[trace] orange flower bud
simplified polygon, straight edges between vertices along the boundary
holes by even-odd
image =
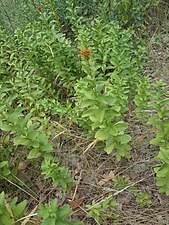
[[[82,48],[80,51],[80,56],[84,58],[85,59],[89,60],[91,55],[91,48]]]
[[[37,7],[37,11],[41,13],[43,10],[42,5],[38,5]]]

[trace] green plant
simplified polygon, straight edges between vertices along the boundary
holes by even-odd
[[[16,197],[12,199],[8,204],[5,199],[5,195],[3,191],[0,195],[0,224],[5,225],[10,224],[8,225],[12,225],[14,224],[18,225],[21,223],[16,221],[21,218],[25,215],[26,209],[25,209],[27,202],[25,200],[17,204],[18,198]]]
[[[150,103],[150,106],[155,110],[156,114],[148,120],[148,124],[149,124],[155,127],[156,131],[155,138],[150,141],[150,145],[151,144],[159,146],[160,150],[158,155],[157,155],[156,159],[161,161],[162,162],[161,166],[159,166],[155,168],[156,176],[156,183],[158,187],[159,185],[159,191],[166,194],[167,195],[169,195],[168,181],[169,175],[169,162],[168,160],[169,156],[168,152],[169,148],[169,139],[168,135],[169,131],[169,123],[168,119],[169,115],[169,98],[165,97],[167,98],[165,98],[161,100],[160,99],[153,103]]]
[[[153,115],[147,122],[157,130],[156,136],[150,143],[159,146],[160,150],[157,159],[161,161],[161,165],[155,168],[157,184],[160,188],[160,192],[169,193],[168,183],[169,173],[168,151],[169,147],[168,138],[169,126],[168,119],[169,113],[168,102],[168,95],[159,91],[167,88],[160,82],[151,83],[147,77],[140,76],[144,70],[145,52],[144,43],[138,39],[132,27],[139,27],[146,11],[157,1],[141,2],[137,0],[107,1],[98,2],[93,0],[89,6],[99,5],[98,12],[91,15],[92,9],[87,5],[88,0],[82,2],[77,0],[61,1],[42,0],[29,2],[20,1],[21,9],[17,16],[22,17],[23,25],[27,20],[33,21],[23,28],[18,28],[10,38],[4,31],[0,29],[0,57],[1,61],[0,76],[0,169],[0,178],[10,181],[17,176],[18,166],[22,158],[32,166],[47,179],[52,179],[54,188],[60,185],[63,192],[69,191],[73,184],[73,180],[70,175],[69,170],[60,164],[56,146],[51,140],[51,136],[56,132],[52,124],[55,120],[63,121],[70,119],[89,131],[90,137],[95,138],[97,142],[105,142],[104,151],[109,154],[114,151],[118,161],[123,157],[130,158],[130,147],[131,136],[127,134],[129,113],[133,110],[133,101],[135,102],[137,115]],[[42,204],[38,213],[42,220],[42,224],[73,225],[82,223],[70,220],[71,210],[66,204],[57,208],[57,200],[52,200],[50,204]],[[106,223],[107,220],[118,224],[118,216],[116,212],[116,203],[111,194],[101,200],[93,201],[91,205],[87,205],[89,217],[94,218],[97,223]],[[115,196],[126,190],[132,193],[142,207],[152,205],[149,195],[138,189],[138,187],[128,179],[118,177],[112,183],[113,189],[109,191]],[[5,214],[7,223],[19,223],[21,214],[24,213],[25,203],[20,203],[18,207],[15,200],[10,210],[4,206],[4,196],[1,194],[3,207],[2,218]],[[22,209],[18,215],[14,214],[9,218],[11,211],[16,211],[17,207]],[[99,11],[102,6],[102,12]],[[4,219],[0,222],[4,223]]]
[[[10,175],[11,171],[9,169],[9,162],[7,161],[1,161],[0,164],[1,171],[0,176],[1,179],[1,176],[6,176]]]
[[[119,190],[114,194],[119,193],[125,191],[125,190],[128,191],[134,195],[136,199],[136,202],[142,207],[148,207],[152,205],[152,201],[151,200],[150,195],[143,191],[138,188],[137,185],[138,182],[134,183],[129,180],[130,179],[123,177],[119,176],[117,177],[112,179],[114,189],[115,188]]]
[[[96,222],[97,224],[101,224],[105,222],[108,218],[114,224],[119,224],[117,223],[118,219],[118,215],[115,211],[115,207],[117,204],[115,200],[113,199],[112,195],[109,195],[109,196],[102,200],[97,202],[94,199],[91,204],[92,205],[86,205],[86,208],[87,206],[89,213],[88,211],[88,216],[93,218]]]
[[[143,82],[139,85],[137,90],[137,94],[135,98],[135,102],[137,106],[136,111],[143,114],[147,111],[149,118],[147,124],[152,125],[156,131],[155,134],[155,138],[154,138],[150,141],[150,145],[151,144],[159,146],[159,150],[160,150],[155,160],[159,160],[163,163],[161,165],[155,168],[156,178],[156,183],[158,187],[159,185],[159,191],[166,194],[167,195],[169,195],[168,181],[169,175],[168,149],[169,145],[169,140],[168,136],[169,130],[169,124],[168,120],[169,114],[169,102],[168,93],[167,89],[166,84],[161,81],[159,81],[152,83],[145,77]]]
[[[39,217],[43,218],[41,224],[44,225],[50,225],[48,224],[55,225],[82,225],[81,221],[75,220],[70,220],[70,215],[72,211],[70,207],[67,205],[63,205],[61,208],[57,207],[57,203],[56,199],[55,199],[50,202],[50,204],[40,204],[38,212],[33,215],[35,219],[41,220]],[[25,200],[17,204],[18,200],[18,198],[16,197],[10,200],[9,203],[6,201],[4,192],[3,191],[0,195],[0,223],[3,225],[7,225],[7,224],[11,225],[15,224],[18,225],[22,224],[23,219],[25,219],[27,202]],[[32,224],[28,222],[27,224]]]
[[[72,82],[77,78],[79,73],[78,68],[78,60],[76,50],[73,45],[70,39],[66,38],[64,33],[60,32],[55,22],[50,15],[46,14],[47,13],[42,13],[39,17],[39,21],[35,21],[34,23],[28,25],[23,32],[20,28],[16,33],[16,41],[18,44],[18,48],[20,48],[24,54],[23,56],[25,60],[29,62],[30,67],[34,69],[39,76],[44,77],[48,80],[48,83],[53,83],[58,90],[61,87],[71,87]]]
[[[21,157],[25,157],[33,163],[33,159],[38,157],[42,157],[42,167],[41,165],[42,172],[45,176],[44,179],[52,179],[55,187],[60,184],[64,192],[69,190],[73,184],[73,180],[70,176],[68,169],[65,168],[59,165],[58,159],[52,154],[53,146],[49,143],[48,139],[48,135],[42,130],[44,126],[41,126],[39,122],[37,122],[35,117],[30,113],[26,115],[22,107],[18,107],[14,108],[17,102],[18,95],[16,93],[14,96],[10,95],[9,89],[1,86],[0,91],[1,98],[0,113],[0,123],[1,137],[3,141],[1,148],[0,159],[0,167],[1,169],[0,178],[3,179],[7,177],[10,180],[14,177],[10,175],[16,174],[16,170],[21,159],[18,157],[21,153]],[[3,209],[2,214],[2,224],[13,224],[14,219],[19,219],[18,216],[22,213],[21,202],[18,206],[12,205],[16,203],[14,199],[10,210],[8,207],[7,209],[2,205]],[[9,158],[11,152],[14,151],[14,147],[17,152],[17,156],[14,164],[11,165],[10,161],[4,161]],[[3,199],[2,204],[6,204]],[[12,146],[8,149],[8,145]],[[16,224],[20,224],[18,221]],[[69,223],[72,224],[77,224],[75,223]],[[1,213],[1,206],[0,211]]]
[[[12,34],[18,26],[22,27],[23,26],[27,23],[34,20],[35,19],[37,19],[38,12],[36,9],[37,5],[33,3],[35,2],[31,0],[26,1],[26,2],[23,0],[11,0],[7,1],[5,0],[1,0],[0,3],[0,16],[1,14],[0,24],[5,28],[8,33]]]
[[[57,158],[55,157],[49,156],[51,155],[46,155],[43,160],[41,165],[42,173],[43,174],[45,175],[44,178],[45,179],[51,178],[55,187],[59,184],[62,186],[62,190],[65,191],[69,190],[73,185],[74,184],[73,180],[70,176],[68,169],[64,167],[59,165],[59,162]]]
[[[147,76],[143,76],[145,77],[140,78],[138,82],[138,84],[136,90],[136,94],[134,100],[136,107],[135,106],[135,111],[137,116],[143,118],[141,119],[146,118],[146,114],[148,118],[149,114],[148,112],[146,113],[146,110],[148,110],[148,103],[150,100],[153,93],[151,89],[151,85],[150,80]]]
[[[152,202],[149,195],[146,193],[142,191],[136,194],[136,199],[137,203],[143,207],[148,207],[152,205]]]
[[[113,179],[112,180],[114,187],[122,190],[123,189],[124,189],[132,184],[130,180],[128,179],[130,178],[126,178],[124,177],[119,176]]]
[[[52,178],[55,186],[59,183],[62,185],[64,191],[68,189],[72,184],[72,180],[69,176],[68,170],[63,167],[60,167],[58,162],[54,163],[55,159],[51,154],[53,147],[48,140],[48,136],[41,130],[38,122],[34,122],[31,118],[31,114],[28,114],[23,118],[22,108],[17,108],[10,114],[3,104],[3,114],[1,111],[0,118],[0,129],[5,132],[8,132],[9,138],[13,143],[13,146],[17,146],[15,147],[20,150],[20,146],[24,146],[27,153],[27,157],[29,160],[41,157],[43,158],[42,165],[42,170],[45,175],[45,178]],[[3,175],[8,175],[9,174],[6,161],[2,161],[1,165],[4,169],[3,170]]]
[[[67,205],[65,205],[59,208],[57,206],[57,200],[55,199],[50,202],[50,205],[46,204],[42,204],[40,207],[40,210],[38,211],[38,215],[43,218],[41,225],[50,225],[48,224],[55,225],[82,225],[82,223],[78,221],[72,220],[74,221],[70,221],[69,218],[72,211],[70,207]]]
[[[108,21],[113,20],[117,22],[124,27],[134,26],[136,30],[137,28],[143,25],[143,21],[145,21],[145,17],[147,12],[152,8],[158,6],[159,2],[159,0],[152,0],[148,1],[142,0],[144,1],[136,0],[120,0],[122,1],[115,0],[112,0],[108,1],[102,1],[102,3],[100,3],[98,8],[100,9],[99,13],[105,21]]]
[[[122,30],[118,25],[111,23],[105,24],[97,19],[91,29],[85,26],[78,30],[79,49],[81,58],[82,68],[85,76],[78,81],[75,87],[76,93],[76,105],[80,123],[91,132],[95,130],[95,138],[106,143],[105,151],[110,154],[115,148],[116,152],[117,161],[124,157],[130,158],[129,150],[132,149],[128,143],[132,138],[124,132],[128,126],[123,120],[125,114],[129,108],[129,101],[133,98],[136,86],[139,78],[138,74],[142,69],[137,56],[141,51],[140,47],[136,50],[132,40],[132,30]]]

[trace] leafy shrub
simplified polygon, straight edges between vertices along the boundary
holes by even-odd
[[[47,1],[43,0],[38,6],[34,1],[34,6],[38,11],[38,19],[25,27],[14,32],[14,36],[9,38],[2,29],[0,33],[0,55],[1,61],[0,76],[0,126],[2,143],[0,147],[0,178],[12,179],[11,174],[16,174],[20,159],[15,160],[15,165],[10,163],[9,159],[15,148],[17,156],[21,155],[31,162],[38,158],[44,179],[52,179],[54,187],[60,185],[65,193],[74,184],[68,169],[60,165],[59,160],[50,139],[53,128],[50,122],[51,117],[58,115],[60,120],[70,118],[80,126],[88,130],[92,138],[105,144],[104,150],[109,154],[115,150],[117,161],[123,157],[130,158],[130,145],[131,137],[127,132],[128,127],[127,120],[127,114],[130,109],[130,105],[134,100],[136,107],[136,113],[140,116],[146,114],[155,114],[147,121],[157,129],[156,137],[150,143],[159,146],[160,150],[157,159],[161,161],[161,166],[155,168],[157,184],[161,191],[169,195],[168,182],[169,175],[168,156],[168,134],[169,130],[168,117],[168,95],[160,93],[160,89],[165,90],[165,85],[160,82],[152,84],[148,78],[140,76],[142,72],[145,58],[145,51],[142,41],[137,39],[131,27],[140,23],[147,9],[151,6],[153,2],[137,1],[103,1],[99,7],[103,7],[106,20],[99,11],[99,17],[93,19],[86,4],[85,18],[78,16],[82,14],[79,8],[80,1],[71,1],[61,4],[64,8],[66,4],[70,6],[68,19],[71,25],[72,34],[68,37],[63,33],[61,23],[64,16],[58,16],[55,10],[60,2]],[[69,221],[71,210],[66,204],[58,209],[56,200],[52,200],[50,205],[42,205],[38,213],[43,219],[42,224],[82,224],[77,221]],[[112,217],[113,223],[118,218],[112,209],[117,203],[110,195],[105,200],[97,203],[93,201],[92,205],[88,206],[90,216],[94,218],[98,224]],[[17,205],[15,199],[11,207],[11,211],[21,207],[21,213],[13,215],[9,218],[10,213],[5,205],[4,194],[1,194],[3,212],[0,208],[0,221],[4,224],[4,218],[12,224],[24,214],[25,202]],[[147,194],[139,191],[135,196],[138,203],[144,207],[152,204]],[[121,180],[121,184],[125,187],[127,180]],[[94,5],[98,3],[93,1]],[[86,18],[90,18],[87,22]]]
[[[114,209],[117,204],[116,202],[110,194],[109,196],[102,200],[97,202],[96,203],[94,199],[91,204],[92,205],[87,205],[87,207],[89,211],[88,216],[94,218],[94,219],[98,225],[99,224],[103,223],[108,219],[110,219],[111,223],[112,221],[113,223],[118,221],[118,215],[115,211]],[[116,224],[118,224],[117,222]]]
[[[168,195],[169,195],[168,183],[169,173],[168,154],[169,140],[168,136],[169,128],[169,124],[168,120],[169,114],[169,101],[167,88],[166,84],[161,81],[158,81],[153,83],[149,82],[147,78],[145,78],[141,85],[138,86],[137,93],[138,93],[135,98],[135,102],[137,106],[136,108],[137,112],[141,113],[143,115],[145,111],[148,113],[147,116],[149,118],[147,123],[155,128],[156,132],[155,133],[155,138],[154,138],[150,141],[150,145],[151,144],[159,146],[160,151],[156,158],[156,159],[161,161],[161,166],[159,166],[155,168],[156,178],[156,183],[158,187],[159,185],[159,191]]]
[[[49,143],[47,134],[42,130],[39,122],[35,122],[31,114],[24,115],[22,107],[18,107],[14,109],[12,107],[12,101],[19,97],[16,95],[12,97],[5,98],[5,90],[0,89],[2,90],[1,94],[2,98],[1,106],[0,117],[0,129],[4,132],[8,132],[6,136],[4,133],[5,139],[8,135],[8,142],[13,142],[13,145],[19,149],[19,146],[24,146],[27,150],[28,154],[27,159],[33,159],[39,157],[45,158],[42,162],[42,168],[43,172],[46,176],[46,178],[52,178],[56,186],[60,182],[60,178],[63,177],[63,180],[61,180],[64,190],[68,189],[67,188],[66,183],[66,179],[71,185],[73,180],[69,178],[69,174],[67,170],[59,166],[58,162],[52,164],[52,174],[48,174],[51,167],[51,163],[49,159],[54,160],[51,154],[52,150],[53,150],[53,146]],[[1,162],[1,167],[6,167],[5,159],[9,154],[6,152],[4,157],[0,155],[1,160],[3,160],[3,165]]]
[[[91,21],[97,17],[101,17],[106,23],[112,21],[118,23],[124,27],[134,26],[136,29],[143,24],[147,15],[149,10],[155,6],[157,6],[160,0],[139,1],[141,0],[113,0],[109,1],[105,0],[104,1],[92,0],[93,1],[85,0],[81,1],[81,0],[54,1],[50,0],[42,0],[34,1],[30,0],[26,1],[22,0],[10,0],[5,2],[1,1],[0,4],[0,16],[1,14],[0,25],[2,26],[12,33],[14,32],[17,27],[24,27],[26,24],[35,20],[38,20],[39,14],[44,13],[50,14],[57,25],[59,26],[60,30],[66,31],[68,35],[71,33],[72,27],[71,27],[73,12],[70,13],[70,9],[76,11],[77,18],[86,22]]]
[[[71,221],[67,218],[70,216],[71,212],[71,210],[69,206],[67,205],[62,206],[64,207],[57,208],[57,203],[56,199],[55,199],[51,201],[50,205],[44,204],[46,205],[41,205],[38,214],[40,216],[43,218],[42,225],[50,225],[48,224],[55,225],[82,225],[82,223],[78,221]]]
[[[78,81],[75,87],[76,93],[76,105],[78,114],[81,118],[81,125],[91,131],[95,131],[95,138],[102,141],[105,141],[106,145],[105,150],[107,153],[111,153],[113,149],[116,149],[116,156],[117,160],[124,156],[128,158],[130,156],[128,152],[131,148],[128,143],[132,138],[124,132],[128,128],[127,124],[123,121],[125,113],[128,112],[129,102],[133,97],[142,67],[140,66],[138,56],[141,49],[137,49],[135,45],[132,41],[132,37],[133,33],[131,29],[123,30],[118,26],[111,23],[105,24],[97,19],[92,28],[84,27],[78,32],[79,49],[81,57],[82,69],[86,76]]]
[[[41,220],[39,217],[43,218],[43,221],[40,223],[43,225],[50,225],[48,224],[57,225],[82,225],[81,221],[73,220],[72,221],[69,219],[71,212],[71,208],[67,205],[65,205],[59,208],[57,207],[57,203],[56,199],[55,199],[51,201],[49,205],[47,204],[41,204],[37,213],[32,216],[37,217],[36,219]],[[22,220],[25,218],[24,216],[26,212],[26,207],[27,203],[25,200],[17,204],[18,198],[16,197],[14,198],[8,203],[5,198],[4,192],[3,191],[0,195],[0,223],[3,225],[7,225],[7,224],[11,225],[15,224],[18,225],[22,224]],[[30,224],[29,221],[28,224]]]
[[[8,159],[14,148],[21,152],[21,146],[24,146],[24,156],[31,160],[38,157],[42,157],[42,170],[46,178],[52,178],[56,187],[59,183],[62,185],[64,191],[68,190],[72,184],[72,180],[67,169],[60,166],[58,160],[53,157],[53,146],[49,142],[49,138],[52,128],[49,123],[50,113],[55,114],[61,111],[64,107],[60,107],[55,90],[47,81],[47,79],[43,78],[36,72],[36,68],[32,68],[32,65],[26,61],[27,57],[22,57],[25,52],[24,47],[21,47],[21,42],[16,34],[14,38],[14,43],[10,38],[5,35],[5,32],[1,31],[0,40],[2,44],[1,47],[2,68],[1,72],[0,89],[1,102],[0,105],[0,119],[1,139],[3,140],[2,149],[0,156],[0,166],[2,171],[1,175],[6,176],[10,175],[11,170],[13,174],[13,167],[9,164]],[[51,173],[46,169],[51,167],[51,161],[52,163],[52,168],[55,172]],[[16,166],[20,163],[17,159]],[[62,176],[63,177],[62,184],[60,182]],[[19,47],[19,51],[18,53],[17,47]],[[46,160],[47,157],[51,160]]]
[[[77,54],[75,49],[70,39],[66,38],[64,34],[59,32],[57,26],[54,21],[51,20],[52,18],[43,12],[39,17],[39,21],[35,21],[35,23],[27,26],[24,31],[20,30],[16,31],[16,40],[18,43],[18,48],[25,54],[21,56],[23,56],[25,60],[29,62],[29,64],[41,77],[45,77],[48,81],[62,86],[64,84],[70,85],[70,82],[78,77],[79,72],[78,71]]]
[[[18,204],[17,205],[18,198],[16,197],[11,200],[10,203],[8,203],[6,202],[4,193],[3,191],[0,195],[0,224],[5,225],[10,224],[8,225],[13,225],[15,223],[17,225],[21,224],[18,222],[16,222],[17,220],[23,217],[26,211],[25,209],[27,202],[25,201],[21,202]]]
[[[37,1],[27,0],[28,1],[20,0],[10,0],[8,1],[0,1],[0,13],[1,17],[0,21],[0,25],[5,28],[5,29],[8,33],[13,34],[13,33],[18,26],[23,27],[28,23],[38,18],[38,12],[36,8],[37,7],[35,3]]]
[[[111,1],[103,1],[100,5],[101,9],[102,17],[109,21],[112,20],[116,21],[121,25],[124,27],[134,26],[136,29],[141,25],[142,25],[145,19],[144,17],[145,17],[148,10],[154,6],[157,6],[159,2],[159,0],[152,0],[148,1],[142,0],[144,1],[136,0],[113,0]],[[106,18],[105,16],[106,14]]]

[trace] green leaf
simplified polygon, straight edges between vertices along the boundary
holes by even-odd
[[[14,145],[19,145],[30,146],[31,142],[24,136],[22,135],[20,135],[14,138]]]
[[[1,219],[4,225],[13,225],[14,223],[14,218],[11,217],[10,213],[6,210],[1,217]]]
[[[150,117],[147,123],[147,124],[152,125],[160,125],[161,123],[161,122],[158,116],[152,116],[154,117]]]
[[[31,144],[32,147],[38,149],[40,147],[40,143],[37,141],[32,141]]]
[[[115,143],[113,137],[110,136],[106,141],[106,148],[105,146],[104,151],[108,154],[109,154],[113,151],[115,147]]]
[[[9,104],[13,102],[13,100],[17,98],[18,96],[18,94],[16,93],[12,95],[11,95],[6,99],[6,103],[8,103]]]
[[[15,207],[13,208],[13,212],[14,216],[18,217],[23,214],[24,211],[27,204],[27,202],[25,199],[24,201],[20,203]]]
[[[156,178],[156,185],[159,187],[164,187],[166,184],[166,178],[161,177],[157,177],[159,178]]]
[[[34,149],[36,148],[32,149],[29,153],[27,157],[29,159],[37,158],[41,156],[41,152],[40,154],[39,149]]]
[[[121,107],[119,106],[113,106],[113,108],[112,109],[117,112],[119,113],[121,109]]]
[[[0,168],[2,168],[6,166],[8,166],[8,161],[3,161],[1,162],[0,163]]]
[[[165,98],[167,99],[164,99],[160,102],[164,105],[165,105],[169,104],[169,98]]]
[[[161,137],[157,137],[153,139],[150,141],[150,144],[155,145],[160,145],[161,141],[162,143],[162,138]]]
[[[86,107],[95,105],[97,102],[96,100],[91,99],[87,99],[85,100],[80,104],[80,108],[85,108]]]
[[[89,117],[92,113],[93,115],[93,110],[95,110],[91,108],[87,110],[86,110],[83,112],[82,117]]]
[[[102,141],[107,139],[107,132],[106,128],[102,128],[98,130],[95,135],[95,138]]]
[[[115,127],[118,131],[118,132],[123,131],[125,131],[128,127],[128,126],[124,121],[120,121],[118,122],[114,125]]]
[[[157,169],[157,167],[155,171],[157,171],[157,173],[156,174],[157,178],[162,177],[166,179],[166,181],[168,180],[166,178],[169,176],[169,165],[165,163],[166,164],[163,164],[159,169],[158,167],[158,171]]]
[[[92,122],[99,122],[101,123],[103,121],[105,113],[105,110],[104,109],[100,109],[92,108],[94,109],[89,109],[84,112],[82,116],[83,117],[89,117]]]
[[[163,113],[163,117],[168,117],[169,115],[169,110],[165,110]]]
[[[10,139],[10,135],[6,135],[3,140],[4,143],[7,144],[9,143]]]
[[[37,131],[31,130],[31,132],[28,128],[28,131],[27,138],[33,140],[31,141],[36,140],[37,136],[38,138],[39,132],[40,131]],[[38,141],[38,143],[39,143],[39,142]]]
[[[67,219],[68,219],[69,216],[72,211],[70,207],[68,205],[64,205],[61,209],[60,207],[59,214],[60,218],[61,217],[63,221]]]
[[[100,109],[96,111],[96,115],[94,115],[98,118],[100,119],[98,119],[100,123],[103,122],[104,116],[105,114],[105,110],[104,109]]]
[[[39,133],[38,137],[37,135],[37,140],[42,143],[44,143],[48,142],[48,138],[45,133]]]
[[[120,135],[116,135],[118,136],[116,137],[119,142],[123,144],[124,143],[129,143],[127,142],[131,141],[131,136],[126,134],[118,134]]]
[[[97,121],[97,122],[92,123],[92,130],[94,130],[99,127],[100,127],[101,123]]]
[[[118,144],[116,147],[116,151],[117,149],[116,153],[116,157],[117,161],[120,161],[121,157],[131,158],[131,156],[128,151],[131,150],[131,146],[125,143],[120,143],[122,144]]]
[[[51,144],[47,143],[48,144],[44,144],[40,146],[40,150],[46,152],[50,153],[53,149],[53,146]]]
[[[19,127],[21,127],[21,129],[25,129],[24,128],[31,117],[31,113],[27,114],[24,118],[21,118],[19,123]]]
[[[13,127],[14,126],[10,125],[4,123],[0,123],[0,129],[4,131],[7,131],[8,132],[13,130]]]
[[[0,195],[0,206],[5,206],[6,202],[5,201],[5,195],[4,190]]]
[[[10,206],[12,210],[15,206],[18,200],[18,197],[14,197],[10,202]]]
[[[21,112],[23,111],[21,110],[23,109],[20,108],[16,109],[13,113],[9,115],[8,120],[12,123],[16,123],[18,121],[19,117],[23,115]]]
[[[102,123],[104,118],[105,112],[105,110],[103,109],[93,109],[93,110],[90,116],[89,117],[92,122],[97,122],[97,121],[101,123],[101,121]]]

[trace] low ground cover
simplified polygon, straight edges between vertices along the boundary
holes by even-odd
[[[24,3],[20,1],[21,7],[13,20],[7,20],[9,12],[5,11],[1,21],[0,42],[1,46],[0,51],[1,64],[0,71],[0,94],[1,98],[0,107],[0,194],[0,223],[5,225],[9,224],[55,224],[59,225],[102,224],[122,224],[126,225],[143,224],[169,224],[167,200],[169,193],[169,152],[169,120],[168,59],[168,49],[169,45],[167,3],[158,1],[149,3],[136,1],[104,1],[98,4],[94,0],[90,6],[79,1],[56,2],[43,0]],[[13,1],[11,5],[16,7],[20,3]],[[97,5],[98,12],[90,11]],[[1,1],[2,5],[5,9],[5,1]],[[161,14],[164,9],[166,13]]]

